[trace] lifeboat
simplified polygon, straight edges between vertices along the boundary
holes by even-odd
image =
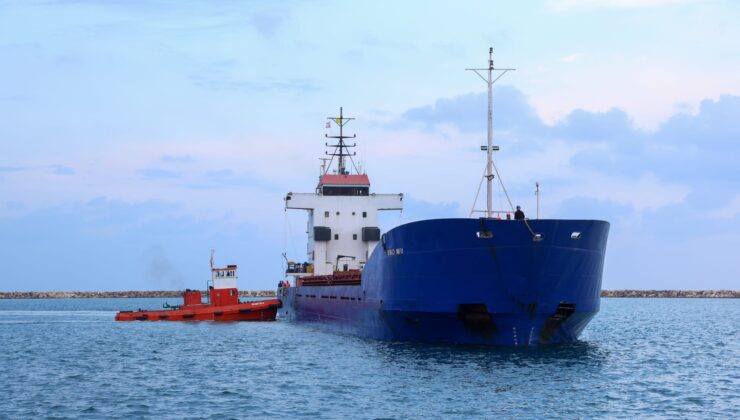
[[[230,265],[224,268],[213,268],[213,255],[211,261],[212,278],[208,286],[208,297],[207,302],[203,302],[201,291],[195,290],[186,290],[183,295],[183,304],[174,306],[165,304],[163,310],[151,310],[121,311],[116,314],[115,321],[270,321],[275,320],[278,308],[282,306],[280,300],[276,299],[243,302],[239,300],[239,293],[236,287],[237,275],[237,265]]]

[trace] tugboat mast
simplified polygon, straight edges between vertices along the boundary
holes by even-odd
[[[469,68],[464,70],[473,71],[487,83],[488,89],[488,103],[487,126],[487,146],[481,146],[481,150],[487,151],[487,165],[486,169],[487,189],[487,218],[493,218],[492,200],[493,170],[493,151],[499,150],[499,147],[493,145],[493,113],[492,92],[493,84],[503,76],[506,72],[516,70],[512,68],[495,68],[492,56],[493,52],[492,46],[489,50],[489,60],[487,68]],[[493,78],[493,71],[502,71],[494,80]],[[483,76],[479,71],[487,71],[487,77]]]
[[[332,121],[339,126],[340,131],[339,136],[333,136],[325,135],[326,138],[331,138],[338,139],[338,144],[330,145],[326,143],[326,147],[335,147],[333,153],[324,152],[328,155],[332,157],[332,161],[334,156],[338,157],[338,174],[343,175],[348,174],[345,165],[345,157],[355,156],[357,152],[349,153],[347,149],[352,147],[356,147],[356,143],[349,145],[344,142],[344,139],[351,138],[356,138],[356,134],[349,136],[343,136],[343,126],[348,122],[356,118],[343,117],[343,108],[340,107],[340,117],[327,117],[328,120]],[[331,165],[331,160],[324,170],[324,174],[327,173]]]

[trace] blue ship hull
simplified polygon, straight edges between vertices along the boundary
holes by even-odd
[[[330,329],[373,339],[482,345],[529,346],[575,341],[599,309],[602,273],[609,226],[608,222],[592,220],[540,220],[520,221],[481,219],[435,219],[410,223],[394,228],[385,234],[363,269],[361,285],[345,286],[305,286],[279,289],[279,297],[283,304],[278,316],[284,319],[314,323]]]

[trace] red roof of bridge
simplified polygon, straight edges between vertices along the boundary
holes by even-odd
[[[324,174],[320,177],[319,186],[326,185],[346,185],[365,186],[369,186],[370,182],[367,174],[357,175]]]

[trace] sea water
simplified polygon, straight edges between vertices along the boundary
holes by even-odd
[[[179,299],[0,300],[0,418],[267,418],[542,418],[553,417],[584,418],[605,417],[740,418],[740,299],[603,299],[601,309],[577,343],[546,348],[485,348],[381,342],[322,331],[311,326],[280,321],[229,323],[199,322],[113,322],[116,309],[159,308],[165,302],[175,304]]]

